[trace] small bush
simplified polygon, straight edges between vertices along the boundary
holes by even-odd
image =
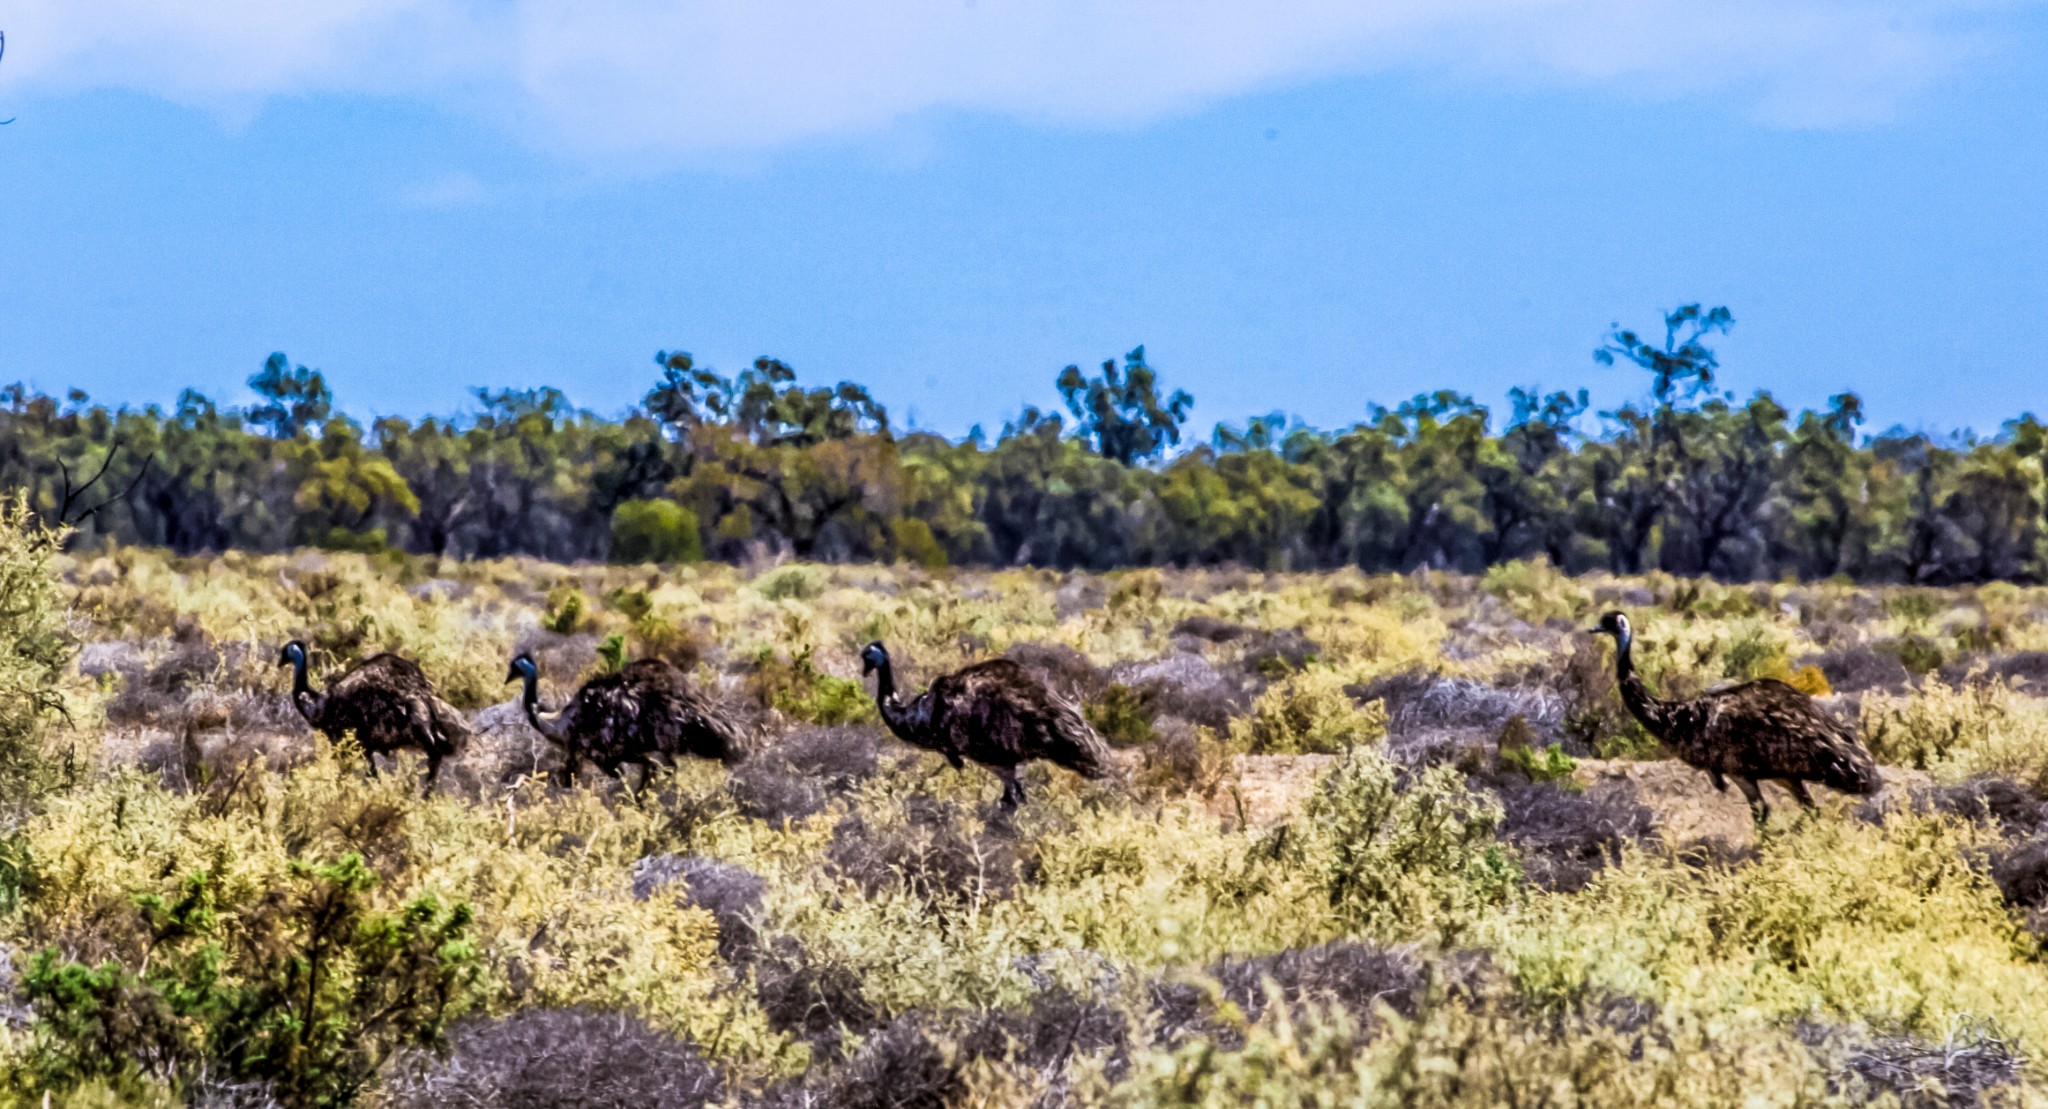
[[[1941,669],[1947,659],[1947,654],[1939,644],[1929,637],[1914,634],[1878,643],[1876,647],[1894,655],[1908,672],[1914,675],[1926,675]]]
[[[1501,762],[1535,782],[1548,782],[1570,778],[1578,766],[1577,760],[1555,745],[1537,748],[1524,744],[1514,746],[1502,745]]]
[[[722,1094],[722,1075],[687,1042],[655,1029],[629,1013],[579,1009],[526,1009],[498,1019],[463,1022],[453,1031],[446,1057],[420,1056],[406,1061],[383,1092],[383,1103],[394,1109],[433,1109],[456,1105],[495,1109],[643,1109],[656,1106],[689,1109],[714,1103]]]
[[[1155,739],[1154,722],[1157,712],[1148,697],[1127,685],[1117,683],[1111,685],[1085,707],[1085,714],[1089,722],[1114,747],[1135,747],[1149,744]]]
[[[816,1051],[828,1056],[837,1055],[845,1034],[863,1035],[881,1024],[881,1010],[866,996],[859,971],[839,962],[820,959],[794,937],[778,936],[762,950],[753,967],[756,997],[773,1030],[802,1037]]]
[[[582,590],[572,582],[564,580],[548,590],[542,624],[545,629],[559,635],[568,636],[587,629],[592,623],[588,600]]]
[[[711,914],[718,925],[719,954],[730,963],[739,964],[751,958],[758,939],[756,917],[767,883],[760,875],[739,866],[707,858],[664,855],[645,858],[636,866],[632,888],[633,896],[640,901],[674,888],[678,903],[702,908]]]
[[[67,960],[54,948],[37,953],[21,981],[22,994],[36,1011],[34,1073],[44,1089],[67,1090],[96,1079],[135,1088],[141,1080],[173,1081],[219,1072],[237,1080],[266,1083],[286,1106],[326,1106],[350,1102],[397,1047],[438,1045],[447,1022],[467,1007],[479,981],[478,957],[469,940],[471,914],[466,904],[447,909],[425,894],[390,914],[370,909],[366,895],[378,880],[359,855],[348,855],[330,866],[294,865],[291,884],[236,914],[230,929],[219,916],[220,876],[206,872],[189,877],[175,900],[149,894],[135,899],[148,948],[138,971],[113,960],[90,966]]]
[[[829,674],[815,667],[813,648],[808,644],[799,647],[787,663],[771,648],[764,649],[756,658],[756,667],[749,680],[755,696],[763,706],[773,708],[800,722],[828,726],[875,720],[875,705],[862,682]]]
[[[690,563],[702,561],[704,555],[699,520],[690,509],[668,500],[630,500],[621,503],[614,509],[611,519],[612,561],[624,563]]]
[[[15,808],[28,805],[53,782],[54,772],[43,751],[46,724],[64,708],[58,684],[73,651],[65,626],[65,608],[50,566],[63,541],[63,534],[45,529],[21,500],[0,501],[0,597],[6,600],[0,608],[0,806]]]
[[[823,810],[829,796],[849,792],[876,772],[880,748],[871,729],[840,726],[798,728],[765,745],[731,771],[726,786],[742,814],[780,826]]]
[[[1574,893],[1584,888],[1600,870],[1620,863],[1625,845],[1650,839],[1658,826],[1653,813],[1626,794],[1591,796],[1547,782],[1505,783],[1495,790],[1504,815],[1497,831],[1501,839],[1515,847],[1529,883],[1541,889]]]
[[[1503,813],[1497,801],[1468,789],[1456,769],[1441,765],[1422,771],[1402,790],[1397,767],[1375,750],[1355,746],[1340,757],[1313,794],[1304,817],[1308,833],[1320,846],[1326,890],[1331,906],[1348,925],[1368,934],[1383,928],[1408,932],[1434,927],[1441,934],[1456,935],[1475,909],[1504,900],[1522,877],[1513,859],[1493,839]]]
[[[821,597],[827,587],[827,578],[821,567],[792,563],[772,569],[755,580],[754,587],[761,595],[772,601],[807,601]]]
[[[1376,700],[1361,708],[1350,699],[1341,676],[1325,668],[1306,671],[1269,690],[1254,702],[1250,715],[1230,723],[1232,740],[1252,753],[1275,754],[1334,753],[1356,746],[1376,743],[1386,736],[1387,720],[1384,705]]]
[[[942,914],[1009,898],[1019,884],[1020,866],[1014,841],[968,827],[973,821],[951,804],[914,796],[905,801],[902,822],[879,826],[851,814],[836,826],[826,857],[834,869],[870,897],[899,892],[916,900],[930,913]]]
[[[1262,633],[1255,638],[1254,644],[1243,658],[1244,666],[1252,673],[1270,680],[1280,680],[1305,669],[1319,657],[1320,647],[1297,630],[1287,629],[1282,631]]]
[[[1861,692],[1874,689],[1890,692],[1906,689],[1910,684],[1913,675],[1900,660],[1898,654],[1872,646],[1863,646],[1832,650],[1808,660],[1808,665],[1817,667],[1826,679],[1832,690],[1847,693]]]

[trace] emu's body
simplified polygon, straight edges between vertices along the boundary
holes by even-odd
[[[1113,764],[1109,749],[1073,702],[1058,697],[1013,660],[997,659],[974,664],[936,679],[925,692],[906,702],[898,696],[891,660],[882,645],[875,642],[863,651],[864,670],[877,673],[877,706],[886,725],[902,741],[942,754],[957,770],[969,759],[990,768],[1003,782],[1002,806],[1011,809],[1024,800],[1024,789],[1016,769],[1028,760],[1043,759],[1095,780],[1111,776]]]
[[[417,663],[390,653],[376,655],[329,683],[325,691],[313,691],[307,679],[307,651],[303,643],[295,640],[284,648],[279,663],[293,666],[292,703],[311,726],[335,742],[352,731],[364,753],[372,777],[377,775],[376,755],[391,754],[408,747],[420,750],[427,757],[425,788],[430,792],[444,758],[461,754],[466,748],[471,729],[458,711],[440,699]]]
[[[640,660],[586,682],[560,711],[548,714],[540,706],[537,685],[539,671],[529,655],[515,657],[507,680],[524,680],[522,703],[530,723],[565,753],[563,776],[572,781],[581,761],[587,758],[616,779],[622,766],[633,763],[641,768],[640,783],[643,787],[656,759],[673,763],[686,755],[732,762],[741,757],[740,731],[672,665],[662,660]]]
[[[1783,781],[1803,807],[1815,807],[1806,784],[1819,783],[1849,794],[1869,795],[1882,785],[1875,761],[1845,725],[1816,706],[1808,695],[1781,681],[1765,678],[1710,692],[1689,700],[1663,700],[1653,696],[1632,665],[1632,632],[1625,615],[1610,612],[1593,631],[1615,636],[1617,675],[1623,700],[1633,715],[1683,761],[1706,771],[1717,790],[1725,791],[1728,778],[1734,780],[1760,823],[1770,812],[1757,783],[1766,780]]]

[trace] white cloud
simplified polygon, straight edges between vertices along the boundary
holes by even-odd
[[[4,13],[10,46],[0,80],[49,91],[118,86],[197,104],[230,106],[281,94],[332,92],[421,96],[492,114],[586,152],[759,150],[808,138],[874,130],[926,109],[988,111],[1045,121],[1114,126],[1183,111],[1244,91],[1334,74],[1396,69],[1446,72],[1470,79],[1613,87],[1635,96],[1726,95],[1776,123],[1822,126],[1878,119],[1997,38],[2011,9],[1967,0],[1263,0],[1126,0],[1120,4],[1066,0],[452,0],[17,0]]]

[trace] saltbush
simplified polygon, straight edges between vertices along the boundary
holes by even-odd
[[[1383,703],[1375,700],[1360,708],[1346,692],[1346,681],[1335,670],[1312,667],[1271,688],[1254,702],[1250,715],[1231,722],[1230,733],[1232,740],[1254,754],[1279,754],[1335,753],[1357,745],[1376,743],[1387,735],[1387,717]]]
[[[1506,899],[1521,876],[1512,855],[1493,839],[1502,814],[1497,801],[1469,790],[1457,769],[1442,764],[1422,771],[1404,784],[1400,769],[1375,750],[1356,746],[1340,756],[1309,801],[1304,817],[1307,833],[1318,846],[1328,899],[1340,919],[1364,934],[1459,934],[1470,926],[1476,912]]]

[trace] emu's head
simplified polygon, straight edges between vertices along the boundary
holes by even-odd
[[[1632,631],[1628,617],[1622,613],[1617,611],[1604,614],[1598,625],[1587,630],[1591,634],[1605,634],[1612,635],[1618,644],[1626,646],[1632,638]]]
[[[863,677],[889,665],[889,656],[887,650],[880,641],[875,641],[866,646],[861,653],[861,658],[863,665]]]
[[[294,640],[284,644],[277,664],[284,665],[301,666],[305,665],[307,657],[306,645],[302,641]]]
[[[506,680],[508,682],[530,679],[537,680],[537,666],[530,654],[522,652],[511,660]]]

